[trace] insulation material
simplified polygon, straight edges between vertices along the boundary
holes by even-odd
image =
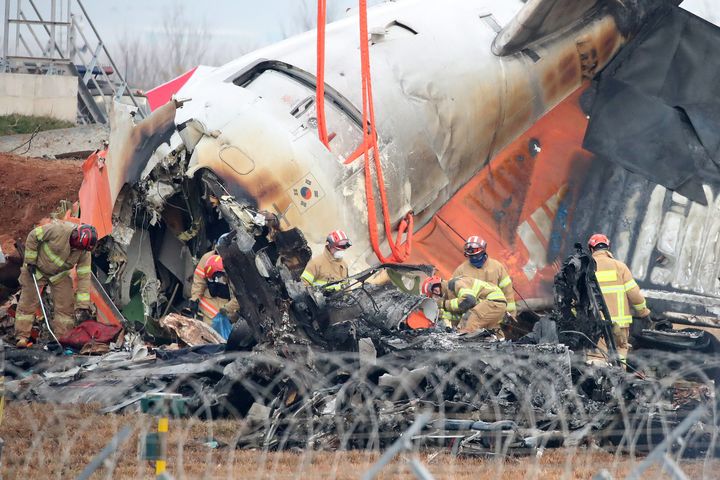
[[[191,347],[200,345],[225,343],[225,340],[210,326],[199,320],[182,316],[177,314],[170,314],[160,320],[161,326],[172,332],[181,340],[186,344]]]

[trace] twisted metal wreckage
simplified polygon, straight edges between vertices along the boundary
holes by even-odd
[[[173,351],[159,347],[153,360],[137,350],[90,358],[50,359],[44,351],[8,350],[8,390],[14,399],[68,403],[101,403],[104,414],[135,408],[147,392],[177,392],[188,398],[189,412],[204,418],[233,417],[246,419],[238,424],[237,446],[276,449],[299,448],[378,448],[395,441],[420,412],[433,411],[433,419],[415,439],[423,446],[452,446],[457,453],[469,455],[531,454],[542,448],[577,446],[591,441],[614,448],[648,451],[698,406],[715,403],[714,383],[720,364],[712,354],[656,355],[663,336],[669,351],[679,347],[674,337],[715,339],[704,331],[666,332],[650,328],[635,333],[641,337],[658,341],[650,351],[636,351],[629,372],[615,365],[587,365],[581,349],[594,346],[603,335],[611,343],[601,312],[603,307],[591,257],[581,251],[569,258],[556,280],[556,311],[536,320],[532,332],[514,341],[499,341],[489,330],[467,335],[433,329],[413,330],[406,326],[407,317],[418,310],[431,317],[437,314],[434,302],[391,285],[366,285],[365,281],[383,266],[357,274],[343,290],[323,295],[297,281],[309,251],[300,231],[282,232],[267,228],[260,215],[240,207],[226,196],[219,207],[234,235],[232,243],[220,248],[234,290],[248,300],[241,305],[242,320],[236,324],[226,345],[209,345]],[[697,456],[716,450],[717,419],[710,413],[695,425],[682,447],[683,454]],[[407,279],[429,267],[391,265]]]
[[[432,273],[429,266],[380,265],[355,275],[340,291],[324,294],[301,285],[299,275],[325,233],[342,221],[359,240],[354,248],[356,265],[366,265],[373,256],[368,235],[368,207],[357,197],[363,190],[363,168],[348,163],[363,133],[352,67],[338,49],[326,91],[336,140],[329,151],[315,137],[314,77],[308,73],[308,37],[300,37],[232,62],[178,92],[194,98],[188,102],[172,99],[140,122],[116,104],[109,150],[89,157],[80,196],[82,221],[94,224],[104,237],[94,261],[96,277],[94,296],[99,318],[125,322],[127,351],[93,358],[51,358],[41,350],[7,351],[7,390],[13,398],[64,403],[99,402],[106,413],[134,408],[147,392],[178,392],[187,397],[192,414],[209,418],[239,416],[238,447],[309,448],[380,447],[397,438],[419,412],[432,411],[434,419],[417,438],[430,445],[449,445],[466,454],[531,453],[541,448],[592,442],[632,450],[650,448],[697,406],[716,404],[717,341],[702,329],[666,330],[663,322],[633,327],[634,351],[627,372],[614,355],[590,256],[578,251],[567,260],[553,283],[554,309],[548,316],[525,311],[500,342],[487,330],[472,335],[406,328],[412,315],[437,316],[435,303],[416,294],[419,275]],[[483,3],[455,0],[451,9],[433,2],[401,2],[375,10],[385,33],[371,36],[375,55],[388,61],[379,70],[378,109],[394,109],[379,126],[382,162],[394,168],[386,176],[394,223],[414,208],[419,222],[432,229],[418,255],[421,260],[438,257],[433,244],[454,220],[443,207],[494,158],[518,163],[523,172],[559,171],[552,162],[563,163],[565,177],[547,178],[548,189],[517,175],[525,190],[501,199],[478,231],[499,232],[496,241],[525,256],[512,263],[526,293],[539,294],[561,246],[541,250],[522,230],[562,237],[582,238],[589,216],[582,214],[588,200],[577,192],[564,197],[574,165],[588,164],[588,152],[578,153],[586,120],[578,92],[634,37],[653,40],[653,25],[670,20],[716,38],[717,30],[662,2],[662,16],[649,1],[516,1]],[[132,332],[163,342],[155,322],[187,297],[194,261],[224,232],[231,232],[231,243],[218,246],[242,314],[226,344],[171,351],[158,346],[152,359]],[[633,158],[663,163],[662,168],[631,168],[647,191],[640,200],[657,203],[651,210],[661,218],[674,188],[701,202],[695,177],[713,166],[707,153],[681,185],[668,180],[675,168],[653,152],[641,151]],[[676,265],[649,265],[654,249],[632,251],[662,295],[707,306],[718,297],[686,294],[673,275],[691,265],[693,292],[708,249],[697,247],[701,260],[678,258]],[[677,120],[673,145],[681,159],[688,148],[697,154],[716,138],[704,126],[714,117],[700,108]],[[585,101],[593,112],[588,144],[600,156],[609,148],[601,140],[621,108],[602,110],[609,86],[628,94],[607,77]],[[684,440],[683,453],[697,455],[717,451],[718,420],[711,409]],[[587,365],[582,350],[594,347],[602,336],[611,347],[607,365]],[[441,75],[408,51],[415,49],[442,59],[457,53],[484,61],[437,61]],[[574,133],[562,132],[551,112],[542,120],[549,129],[522,133],[552,109],[568,116]],[[340,22],[331,30],[337,45],[353,45],[349,22]],[[611,70],[615,73],[631,68],[635,45]],[[435,27],[463,24],[457,35],[431,35]],[[471,112],[455,110],[454,103],[476,105],[476,97],[493,98]],[[393,283],[378,286],[366,280],[383,269]],[[542,222],[536,211],[565,211],[564,216]],[[670,99],[640,96],[659,109]],[[660,227],[654,224],[637,226],[641,236]],[[618,219],[615,203],[602,213]],[[666,247],[657,234],[646,243]],[[555,148],[565,156],[537,155]],[[502,30],[493,13],[504,21],[516,15]],[[308,201],[299,197],[302,185],[309,189]],[[689,140],[693,124],[702,138]],[[516,155],[514,140],[524,148]]]

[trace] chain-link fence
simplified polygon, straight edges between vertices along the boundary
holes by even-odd
[[[623,478],[650,464],[638,478],[669,471],[677,478],[717,478],[719,469],[715,386],[720,360],[708,355],[669,354],[635,355],[626,369],[589,363],[560,345],[533,346],[476,342],[456,351],[406,350],[379,358],[366,354],[319,354],[303,346],[281,351],[225,353],[215,346],[174,351],[112,353],[101,357],[58,357],[40,350],[6,350],[6,405],[0,433],[5,442],[2,458],[4,478],[76,478],[106,446],[107,459],[98,459],[93,478],[131,478],[155,476],[158,459],[172,478],[357,478],[370,471],[390,445],[401,439],[403,447],[379,473],[384,478],[421,476],[418,465],[435,478],[592,478]],[[429,341],[442,343],[446,335],[434,333]],[[414,431],[401,437],[415,423]]]

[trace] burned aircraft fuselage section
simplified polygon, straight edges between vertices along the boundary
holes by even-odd
[[[568,12],[556,7],[549,25],[524,40],[519,32],[508,30],[518,50],[496,55],[489,49],[501,29],[525,4],[519,0],[502,2],[454,0],[447,5],[414,1],[378,6],[369,11],[371,27],[377,32],[371,40],[371,57],[379,137],[392,225],[411,209],[418,214],[416,226],[421,226],[498,152],[605,65],[626,42],[610,12],[587,1]],[[192,176],[202,169],[212,170],[236,199],[279,215],[281,229],[301,228],[314,250],[320,250],[327,232],[342,226],[355,242],[348,259],[359,270],[374,260],[369,239],[362,158],[350,161],[363,140],[359,62],[345,53],[357,49],[357,24],[350,18],[328,26],[326,70],[326,104],[330,141],[328,149],[318,139],[315,99],[315,38],[311,33],[259,50],[206,74],[182,88],[175,97],[191,99],[176,113],[177,134],[155,151],[152,162],[162,162],[178,155],[189,156],[186,175]],[[111,155],[113,161],[124,162],[123,158]]]
[[[315,99],[315,41],[309,34],[253,53],[217,69],[180,90],[175,98],[192,98],[183,104],[176,100],[154,112],[148,120],[128,126],[126,117],[113,132],[108,162],[113,195],[125,209],[112,223],[119,227],[113,237],[120,245],[116,266],[131,252],[156,252],[180,249],[181,261],[167,259],[156,273],[149,266],[140,272],[149,281],[162,283],[161,292],[148,302],[168,301],[175,284],[181,284],[187,295],[190,275],[188,264],[208,250],[219,235],[230,229],[207,195],[206,178],[213,177],[239,205],[276,214],[280,230],[301,229],[312,249],[321,250],[327,232],[340,227],[347,230],[354,244],[347,259],[355,271],[374,261],[369,236],[363,161],[346,161],[356,154],[363,138],[359,66],[339,49],[328,49],[326,107],[331,139],[329,149],[318,141]],[[445,6],[424,2],[381,6],[370,11],[371,23],[384,26],[385,35],[373,37],[371,44],[379,137],[392,224],[410,210],[417,213],[416,227],[428,221],[487,161],[611,60],[627,38],[616,28],[617,13],[586,1],[566,13],[556,5],[550,24],[541,26],[525,40],[517,24],[500,35],[498,19],[509,20],[524,4],[519,1],[488,3],[456,0]],[[353,48],[357,45],[356,25],[348,19],[328,27],[328,43]],[[122,271],[121,303],[129,303],[133,271]],[[514,49],[495,56],[488,46],[505,35]],[[168,115],[174,111],[175,132],[168,131]]]

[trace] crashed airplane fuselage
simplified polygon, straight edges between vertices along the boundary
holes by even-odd
[[[217,184],[240,205],[277,214],[281,230],[300,228],[314,251],[321,249],[327,232],[337,227],[347,230],[355,243],[347,258],[353,271],[375,262],[369,232],[364,163],[357,153],[362,141],[362,95],[357,16],[328,25],[326,42],[325,99],[330,149],[318,140],[314,71],[317,59],[315,32],[311,32],[262,49],[190,79],[174,96],[181,102],[170,102],[156,109],[149,118],[139,122],[118,104],[113,116],[113,131],[103,173],[107,186],[104,212],[84,206],[82,211],[107,235],[114,224],[113,239],[121,248],[121,255],[110,255],[110,276],[119,279],[119,304],[127,304],[132,276],[138,273],[168,289],[152,265],[156,259],[187,287],[193,260],[210,248],[211,241],[228,228],[217,222],[204,188],[192,182],[202,178]],[[410,0],[373,7],[369,12],[370,50],[377,128],[392,226],[412,210],[416,215],[415,227],[434,228],[440,210],[513,141],[524,141],[524,159],[537,155],[546,144],[522,137],[538,120],[581,88],[615,56],[658,2],[633,2],[544,0],[427,2]],[[488,214],[498,223],[513,218],[507,211],[522,208],[523,214],[511,227],[512,235],[502,254],[525,297],[543,296],[535,284],[544,279],[546,297],[554,271],[542,277],[542,269],[554,269],[549,245],[530,241],[552,229],[566,229],[535,213],[557,213],[567,187],[562,183],[538,202],[512,183],[493,186],[504,191],[501,208],[486,213],[481,205],[466,210],[470,217]],[[416,263],[433,263],[447,276],[458,252],[443,249],[448,266],[429,255],[427,251],[411,259]],[[164,233],[142,234],[160,224]],[[377,227],[383,240],[382,219]],[[205,198],[202,208],[193,202]],[[445,240],[461,244],[460,237]]]
[[[446,3],[406,1],[370,9],[371,53],[377,124],[393,225],[411,209],[419,216],[416,225],[423,224],[494,155],[605,65],[626,40],[602,1],[573,2],[575,8],[553,11],[554,31],[538,21],[534,31],[522,25],[522,18],[510,21],[525,2],[457,1]],[[360,159],[345,163],[362,143],[360,66],[356,16],[328,25],[326,45],[326,105],[330,150],[318,140],[315,104],[315,34],[311,32],[257,51],[189,82],[175,96],[192,99],[176,110],[165,106],[150,119],[133,128],[125,112],[117,112],[107,161],[110,171],[110,193],[113,204],[124,184],[149,180],[154,165],[178,161],[187,161],[183,174],[190,176],[205,168],[214,172],[234,196],[280,216],[282,228],[299,227],[315,249],[321,245],[328,230],[344,227],[355,241],[350,260],[362,265],[374,262],[368,236],[363,163]],[[166,193],[169,180],[157,179],[158,188]],[[169,141],[150,151],[153,139]]]

